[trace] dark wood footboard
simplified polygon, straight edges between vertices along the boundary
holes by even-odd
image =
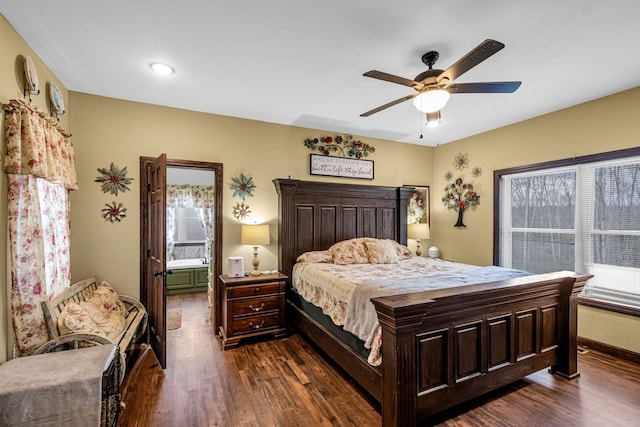
[[[578,276],[567,271],[491,283],[373,299],[383,331],[383,383],[382,414],[384,427],[415,425],[416,421],[515,381],[549,366],[552,372],[571,378],[577,376],[576,318],[577,308],[574,300],[589,276]]]

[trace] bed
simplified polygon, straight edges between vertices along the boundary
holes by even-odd
[[[302,181],[290,179],[275,179],[274,183],[279,199],[279,269],[290,277],[287,287],[287,324],[295,328],[313,342],[375,399],[380,403],[383,427],[409,426],[434,414],[546,368],[552,373],[568,378],[577,378],[577,296],[590,276],[566,272],[556,272],[419,292],[371,298],[381,330],[381,366],[372,366],[363,352],[361,341],[328,322],[293,289],[290,282],[297,257],[307,252],[327,250],[337,242],[363,237],[393,240],[406,246],[407,206],[412,188]]]

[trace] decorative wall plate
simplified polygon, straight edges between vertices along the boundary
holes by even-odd
[[[28,92],[36,95],[40,93],[39,82],[37,73],[35,65],[31,57],[27,56],[25,60],[24,68],[25,76],[25,83],[27,87],[25,88]]]
[[[58,87],[55,83],[51,82],[50,85],[50,89],[51,107],[53,112],[59,115],[64,115],[65,111],[64,101],[62,93]]]

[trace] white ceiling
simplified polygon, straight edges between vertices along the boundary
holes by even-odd
[[[268,0],[172,0],[116,0],[108,1],[66,0],[2,1],[0,12],[69,90],[178,108],[284,124],[432,146],[442,144],[640,85],[640,2],[636,0],[510,0],[396,0]],[[413,92],[411,88],[361,76],[372,68],[411,79],[426,69],[419,58],[430,49],[441,52],[435,68],[445,69],[488,37],[503,42],[507,47],[457,79],[456,82],[519,80],[524,83],[514,94],[456,94],[442,111],[442,125],[434,129],[423,127],[423,115],[408,101],[363,119],[359,114]],[[152,74],[148,66],[154,60],[169,63],[177,73],[163,78]]]

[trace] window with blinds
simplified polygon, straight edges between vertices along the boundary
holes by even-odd
[[[570,270],[594,275],[585,288],[583,295],[616,303],[640,307],[640,155],[553,167],[528,167],[526,171],[499,174],[500,207],[499,218],[499,265],[539,273],[561,270]]]

